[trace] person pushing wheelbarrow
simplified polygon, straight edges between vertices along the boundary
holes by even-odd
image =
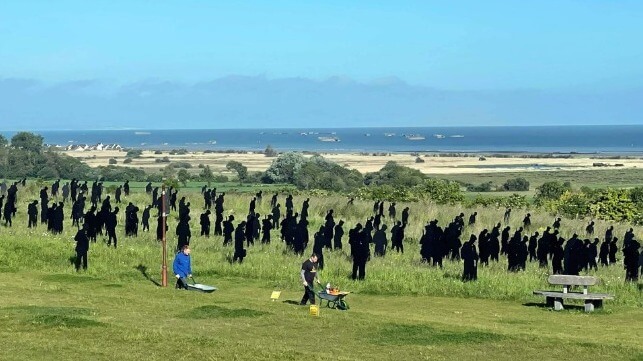
[[[312,253],[309,259],[303,262],[300,273],[301,277],[304,287],[304,294],[300,303],[300,305],[306,305],[309,300],[312,305],[315,305],[315,300],[314,283],[321,284],[317,276],[317,266],[318,256],[314,253]]]

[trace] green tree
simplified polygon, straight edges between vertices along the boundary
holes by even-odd
[[[163,177],[166,179],[176,179],[175,175],[176,171],[173,165],[171,164],[169,164],[163,168],[162,171]]]
[[[180,169],[177,174],[177,178],[179,182],[183,184],[183,186],[186,186],[188,181],[192,178],[191,177],[189,173],[186,169]]]
[[[0,147],[6,147],[8,144],[8,142],[6,138],[1,134],[0,135]]]
[[[295,176],[295,180],[294,184],[301,189],[319,189],[335,191],[348,191],[355,189],[363,184],[363,179],[361,174],[356,170],[351,170],[341,166],[338,164],[327,160],[320,156],[314,156],[304,163]]]
[[[247,178],[248,174],[247,167],[246,167],[241,163],[237,161],[229,161],[226,165],[226,169],[236,172],[238,177],[239,181],[242,182]]]
[[[206,181],[209,188],[211,185],[211,183],[214,179],[214,175],[209,165],[205,165],[199,174],[200,181],[201,180]]]
[[[273,161],[268,169],[264,173],[261,180],[265,183],[287,183],[294,184],[295,180],[295,174],[301,169],[302,165],[306,162],[306,158],[301,154],[292,152],[288,152],[280,155]]]
[[[22,149],[38,153],[42,150],[43,140],[44,138],[41,136],[33,133],[27,132],[19,132],[12,137],[11,142],[11,146],[15,148]]]

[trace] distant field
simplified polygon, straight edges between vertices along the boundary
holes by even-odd
[[[522,158],[519,154],[513,157],[488,155],[483,162],[476,156],[463,155],[447,156],[433,153],[419,154],[389,153],[322,153],[325,158],[350,169],[356,169],[362,173],[379,171],[388,161],[419,170],[426,174],[440,174],[444,175],[463,174],[529,172],[538,173],[548,170],[560,171],[583,170],[602,172],[620,171],[626,169],[643,169],[643,159],[633,157],[620,159],[594,159],[587,155],[578,155],[567,158]],[[168,162],[186,162],[192,165],[190,172],[199,172],[198,164],[208,165],[214,173],[232,174],[225,168],[227,161],[234,160],[242,163],[251,171],[265,171],[274,159],[259,152],[242,152],[238,153],[190,152],[170,155],[167,150],[158,154],[152,151],[143,151],[139,157],[132,158],[131,163],[125,164],[126,151],[68,151],[63,153],[78,158],[93,167],[109,164],[110,159],[115,159],[118,165],[139,168],[155,173],[170,163],[161,161],[166,157]],[[609,164],[611,167],[592,167],[597,162]],[[613,167],[621,163],[624,167]]]
[[[530,189],[533,190],[537,187],[545,182],[555,180],[562,182],[568,181],[571,182],[573,187],[577,189],[583,186],[594,188],[611,187],[627,188],[628,187],[643,186],[643,168],[637,168],[621,169],[617,168],[603,169],[598,168],[589,170],[573,170],[539,171],[527,172],[523,171],[509,172],[481,173],[461,174],[429,174],[429,176],[466,183],[478,184],[485,183],[490,181],[497,185],[501,185],[508,179],[520,177],[527,179],[530,183]]]

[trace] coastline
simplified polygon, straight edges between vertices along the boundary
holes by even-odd
[[[551,154],[483,152],[477,153],[431,152],[408,153],[348,152],[303,152],[303,156],[310,157],[314,154],[318,154],[329,160],[351,169],[355,169],[363,173],[377,171],[390,161],[419,170],[426,174],[458,174],[549,171],[566,170],[593,170],[600,171],[618,169],[643,168],[643,159],[639,156],[618,156],[618,153],[608,154],[555,153]],[[225,166],[228,161],[234,160],[240,162],[251,171],[265,171],[275,158],[265,156],[263,152],[251,151],[220,152],[188,151],[183,154],[169,154],[170,151],[162,151],[159,155],[150,150],[143,150],[141,156],[132,158],[131,163],[123,164],[128,152],[120,150],[92,150],[88,151],[60,151],[60,152],[79,159],[93,167],[109,165],[110,159],[116,159],[116,165],[143,169],[147,171],[158,171],[172,162],[186,162],[192,165],[191,172],[198,172],[200,164],[207,165],[216,173],[229,173]],[[169,162],[160,162],[165,156]],[[418,158],[425,162],[417,162]],[[596,166],[599,162],[603,166]]]

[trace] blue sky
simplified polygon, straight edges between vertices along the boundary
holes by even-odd
[[[150,78],[197,81],[234,74],[321,79],[338,75],[366,81],[386,77],[398,77],[407,82],[445,89],[557,88],[608,82],[626,85],[630,77],[643,78],[643,1],[558,0],[554,1],[321,1],[136,1],[51,1],[7,0],[0,3],[0,76],[34,78],[52,81],[62,81],[94,78],[132,81]]]
[[[31,105],[29,97],[47,86],[77,89],[79,80],[93,84],[90,90],[84,84],[81,96],[97,96],[154,82],[162,90],[173,84],[195,84],[233,76],[263,77],[267,79],[300,78],[323,83],[329,78],[360,82],[368,86],[402,82],[410,86],[452,92],[483,91],[490,92],[537,91],[573,94],[638,91],[643,85],[643,1],[556,0],[528,1],[469,0],[455,1],[305,1],[301,0],[243,1],[155,1],[5,0],[0,3],[0,80],[5,79],[4,91],[8,93],[25,92],[20,104]],[[0,105],[0,119],[23,120],[40,118],[40,114],[23,112]],[[631,123],[641,119],[638,113],[626,115],[619,113],[619,118],[590,119],[588,123]],[[406,115],[406,125],[421,125],[432,118],[420,111],[417,116]],[[496,125],[515,124],[519,120],[489,117],[484,120]],[[28,91],[7,80],[19,79],[37,82]],[[453,115],[454,125],[473,123],[462,115]],[[77,116],[70,111],[57,114],[57,118]],[[584,114],[580,114],[569,122],[582,122]],[[566,122],[565,118],[554,118],[548,122]],[[41,93],[37,104],[44,105]],[[502,105],[501,95],[496,101]]]

